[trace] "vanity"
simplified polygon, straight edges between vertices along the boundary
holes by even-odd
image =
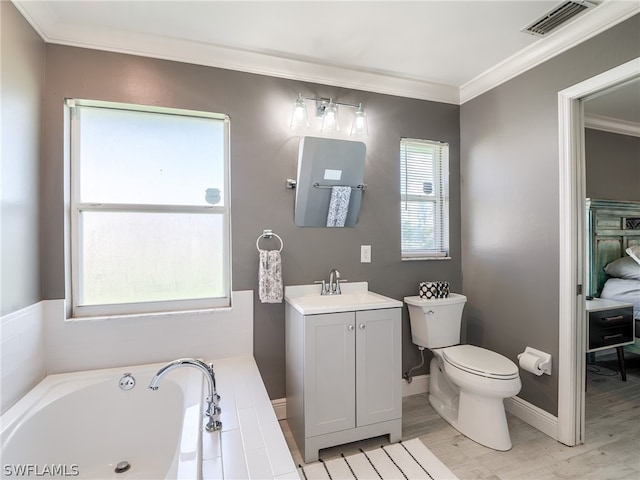
[[[401,440],[402,421],[401,372],[401,302],[369,291],[367,281],[341,284],[343,294],[321,295],[320,285],[285,286],[287,419],[296,442],[305,462],[317,461],[319,449],[382,435],[388,435],[392,443]]]

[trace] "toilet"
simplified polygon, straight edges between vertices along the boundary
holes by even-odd
[[[447,298],[425,299],[418,296],[404,297],[409,310],[412,341],[421,349],[428,348],[433,354],[429,375],[429,401],[433,408],[450,424],[460,432],[477,443],[499,451],[506,451],[512,447],[503,400],[516,394],[522,389],[517,365],[507,358],[495,352],[475,346],[460,344],[460,331],[462,314],[466,299],[464,295],[452,293]]]

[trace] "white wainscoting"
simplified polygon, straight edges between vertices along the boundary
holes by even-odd
[[[253,356],[253,291],[239,291],[233,293],[233,309],[219,311],[89,320],[65,320],[65,300],[51,300],[44,302],[47,374],[162,362],[184,357],[198,357],[212,360],[237,356]]]
[[[3,412],[18,400],[45,377],[46,372],[45,355],[45,342],[43,322],[44,314],[44,306],[42,301],[0,318],[1,365],[0,384],[1,397],[0,402],[0,411]]]

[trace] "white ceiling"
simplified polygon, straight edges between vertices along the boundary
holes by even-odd
[[[562,0],[444,1],[197,1],[86,0],[64,1],[12,0],[16,6],[46,42],[142,55],[397,95],[460,104],[640,11],[640,2],[625,0],[593,0],[597,5],[542,39],[520,31],[558,5]]]

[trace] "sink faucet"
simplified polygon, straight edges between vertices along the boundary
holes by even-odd
[[[213,364],[208,365],[200,360],[189,358],[184,358],[175,360],[160,368],[151,381],[148,388],[154,391],[158,390],[160,381],[166,374],[175,369],[182,367],[193,367],[198,369],[203,372],[208,383],[207,409],[204,413],[204,417],[208,417],[208,421],[204,428],[208,431],[218,431],[222,426],[219,417],[221,410],[218,404],[220,397],[217,393]]]
[[[328,293],[329,295],[336,294],[341,294],[340,285],[340,280],[341,276],[339,271],[336,269],[332,269],[329,276]]]

